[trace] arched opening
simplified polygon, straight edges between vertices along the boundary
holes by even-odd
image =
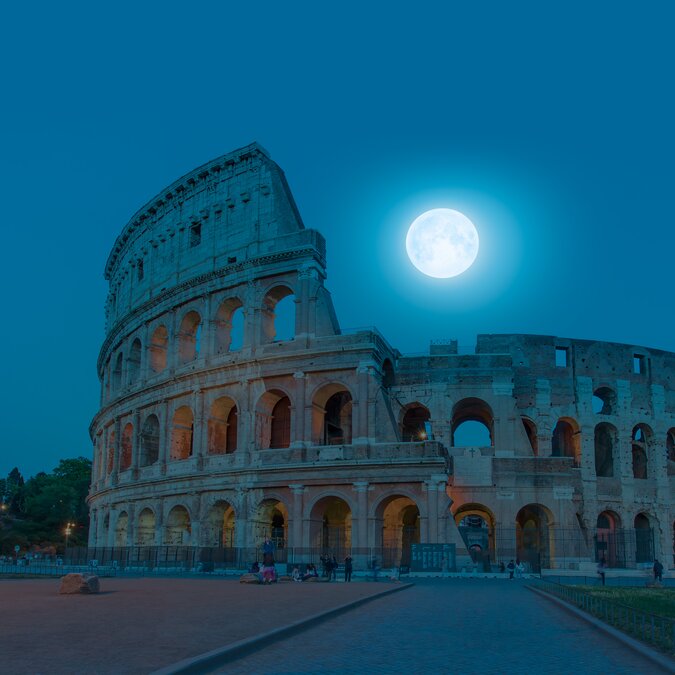
[[[675,475],[675,428],[671,428],[667,433],[666,438],[666,449],[667,469],[668,475]]]
[[[285,286],[277,286],[269,291],[263,300],[262,323],[262,342],[285,341],[294,339],[296,322],[295,297],[291,289]]]
[[[557,457],[568,457],[574,459],[577,466],[580,462],[581,448],[579,427],[575,420],[568,418],[561,418],[558,421],[552,435],[552,456]]]
[[[113,429],[109,434],[108,441],[107,462],[106,471],[107,475],[112,474],[114,468],[115,452],[115,433]]]
[[[182,406],[174,413],[171,439],[170,460],[184,460],[192,456],[193,450],[193,436],[194,420],[192,410],[187,406]]]
[[[524,417],[521,418],[523,425],[524,429],[534,456],[538,456],[538,440],[537,429],[535,423],[531,419]]]
[[[530,504],[519,510],[516,519],[516,548],[518,558],[536,572],[540,572],[543,567],[550,567],[551,554],[550,547],[550,525],[552,521],[549,516],[546,508],[539,504]]]
[[[211,406],[210,415],[207,426],[208,440],[208,453],[212,455],[232,454],[237,448],[237,407],[233,399],[226,397],[222,397],[215,400]]]
[[[491,564],[495,557],[495,537],[494,518],[491,512],[481,504],[466,504],[458,509],[454,516],[456,524],[473,562],[478,565],[481,571],[487,572],[491,571]]]
[[[382,366],[382,386],[387,389],[393,386],[395,386],[396,382],[395,373],[393,365],[390,359],[384,359]]]
[[[137,544],[140,546],[152,546],[155,542],[155,534],[156,520],[154,512],[150,508],[146,508],[141,511],[138,519],[137,538]]]
[[[281,501],[271,498],[262,501],[258,507],[253,524],[254,528],[254,535],[257,542],[262,542],[269,538],[274,544],[276,549],[283,549],[286,547],[288,527],[288,512],[286,507]]]
[[[407,496],[394,495],[383,500],[378,506],[376,512],[376,517],[381,527],[382,566],[397,566],[404,565],[409,566],[411,562],[411,546],[420,542],[420,513],[417,504]]]
[[[130,350],[127,362],[128,377],[127,380],[129,384],[133,384],[139,379],[140,375],[141,357],[142,347],[140,339],[136,338],[133,342]]]
[[[653,530],[652,530],[649,517],[643,513],[638,513],[634,520],[635,544],[635,563],[642,563],[650,562],[654,560],[654,549]]]
[[[121,442],[120,465],[120,471],[128,470],[131,466],[132,460],[133,426],[132,423],[127,423],[124,428],[122,433]]]
[[[116,547],[123,547],[127,546],[128,538],[128,514],[125,512],[121,512],[118,517],[115,529],[115,535],[114,539]]]
[[[596,425],[594,435],[596,476],[601,477],[613,477],[614,473],[613,468],[613,458],[614,448],[617,447],[618,436],[616,428],[612,425],[605,423]]]
[[[151,338],[149,352],[150,350],[150,367],[155,372],[161,372],[166,368],[167,364],[168,340],[168,332],[165,326],[162,325],[155,329]]]
[[[182,320],[178,336],[178,342],[179,358],[181,363],[187,363],[198,357],[201,347],[201,331],[202,329],[201,316],[194,310],[187,313]]]
[[[600,387],[594,391],[592,402],[592,409],[595,414],[608,415],[615,414],[617,409],[617,395],[610,387]]]
[[[635,426],[632,432],[632,461],[633,477],[636,479],[648,479],[648,450],[652,435],[652,430],[646,425],[640,424]]]
[[[625,559],[625,554],[623,550],[623,539],[620,535],[620,518],[614,511],[604,511],[598,515],[596,524],[595,547],[595,561],[600,562],[603,558],[608,567],[613,567],[622,566]]]
[[[206,546],[227,548],[234,548],[235,544],[234,533],[235,535],[235,513],[233,508],[227,501],[217,501],[211,508],[208,513],[204,529],[204,543]]]
[[[159,421],[156,415],[152,414],[146,418],[142,428],[140,442],[140,452],[139,463],[141,467],[148,466],[157,462],[159,458]]]
[[[335,496],[326,496],[318,501],[313,507],[310,515],[311,527],[310,535],[313,547],[335,556],[338,560],[342,560],[351,549],[352,514],[349,506],[345,500]]]
[[[122,352],[118,353],[116,358],[112,376],[113,380],[113,391],[119,391],[121,388],[122,382],[123,356]]]
[[[186,508],[180,505],[173,507],[169,513],[166,526],[165,539],[164,543],[167,545],[186,545],[190,543],[191,525],[190,517]]]
[[[243,345],[243,303],[237,298],[230,298],[221,303],[216,316],[216,353],[223,353],[240,349]]]
[[[260,398],[256,411],[256,445],[262,449],[271,449],[286,448],[290,446],[291,415],[291,403],[289,397],[281,390],[272,389],[268,391]]]
[[[350,444],[352,440],[352,396],[341,384],[330,384],[321,388],[316,394],[313,401],[312,435],[315,445],[337,445]]]
[[[483,400],[476,398],[468,398],[460,401],[453,407],[452,424],[452,446],[457,447],[488,447],[493,445],[493,414],[489,405]]]
[[[413,403],[406,406],[400,425],[401,439],[404,442],[417,442],[427,440],[428,432],[430,428],[430,412],[426,407],[418,403]]]

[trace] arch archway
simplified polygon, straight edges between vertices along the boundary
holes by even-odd
[[[123,510],[119,515],[116,522],[114,543],[115,547],[123,547],[127,546],[127,543],[129,520],[127,512]]]
[[[312,411],[312,437],[315,445],[337,445],[352,444],[352,396],[348,389],[339,383],[331,383],[320,388],[314,395]]]
[[[614,448],[618,447],[618,434],[616,429],[613,425],[606,423],[597,424],[594,432],[595,462],[596,476],[601,477],[614,477]]]
[[[593,394],[592,405],[593,413],[601,415],[610,415],[615,414],[617,407],[617,396],[615,391],[609,387],[603,386],[596,389]]]
[[[488,508],[480,504],[466,504],[457,509],[454,515],[454,519],[456,524],[473,562],[481,566],[483,571],[489,572],[491,568],[491,561],[496,560],[495,545],[495,537],[494,516]]]
[[[129,384],[133,384],[139,379],[140,375],[141,360],[142,346],[139,338],[134,338],[127,361],[127,372],[128,370],[127,380]]]
[[[343,499],[336,496],[325,496],[317,501],[312,508],[310,514],[310,521],[311,525],[310,538],[313,547],[335,556],[341,561],[351,549],[352,513],[349,504]]]
[[[225,353],[229,351],[233,351],[241,348],[243,344],[243,321],[238,320],[243,317],[243,302],[237,297],[227,299],[221,303],[217,311],[215,324],[216,328],[216,353]]]
[[[652,430],[648,425],[642,424],[638,424],[633,428],[632,435],[632,463],[633,477],[636,479],[647,479],[649,475],[649,457],[648,453],[653,434]]]
[[[136,539],[139,546],[151,546],[155,544],[155,538],[156,518],[154,512],[149,508],[145,508],[140,512],[138,519],[137,535]]]
[[[292,289],[284,285],[278,285],[268,290],[263,300],[262,323],[262,342],[269,342],[290,340],[294,339],[296,322],[295,297]]]
[[[194,420],[191,408],[187,406],[181,406],[174,412],[171,441],[170,456],[170,460],[184,460],[192,456],[193,450],[193,438]]]
[[[285,504],[280,500],[273,498],[265,498],[259,505],[256,511],[253,521],[253,532],[254,538],[259,546],[264,540],[269,538],[274,544],[277,550],[285,549],[288,536],[288,527],[289,523],[288,510]]]
[[[291,401],[287,394],[279,389],[270,389],[261,397],[256,408],[256,446],[262,449],[286,448],[290,446],[291,418]]]
[[[382,548],[382,565],[396,567],[403,565],[409,566],[411,562],[411,546],[420,542],[420,509],[414,500],[407,496],[401,495],[390,495],[381,501],[375,510],[376,520],[376,525],[380,530],[380,544]]]
[[[178,335],[178,350],[180,363],[187,363],[198,357],[201,350],[201,343],[202,321],[198,312],[191,310],[182,319]]]
[[[581,442],[580,429],[578,424],[574,419],[565,417],[559,419],[553,431],[552,438],[552,456],[557,457],[565,457],[572,458],[578,466],[580,464],[581,448]]]
[[[159,452],[160,428],[159,421],[156,415],[150,414],[144,422],[142,429],[140,441],[140,466],[143,467],[151,465],[157,462],[159,458]]]
[[[190,543],[191,529],[191,522],[189,513],[185,507],[180,505],[175,505],[170,511],[167,518],[164,543],[167,545],[186,545]]]
[[[226,501],[222,500],[217,502],[209,509],[203,528],[203,537],[204,545],[212,547],[234,548],[235,544],[235,513],[233,507]]]
[[[525,432],[531,447],[534,457],[538,456],[538,437],[536,424],[530,418],[522,416],[521,418]]]
[[[523,562],[530,565],[531,569],[539,573],[543,567],[550,567],[551,555],[550,527],[553,521],[547,508],[540,504],[529,504],[520,509],[516,517],[516,549],[518,558]]]
[[[622,537],[620,533],[621,527],[621,520],[618,514],[613,511],[605,510],[598,515],[596,523],[595,546],[595,556],[596,562],[600,562],[604,558],[605,562],[608,567],[616,567],[625,565],[625,554]]]
[[[150,354],[150,366],[153,371],[157,373],[163,371],[167,365],[168,343],[168,333],[167,329],[163,324],[156,328],[151,337],[149,350]]]
[[[473,398],[468,398],[458,401],[453,408],[451,430],[453,447],[460,447],[477,446],[484,447],[492,446],[494,442],[493,434],[494,418],[491,407],[483,399]]]
[[[238,411],[235,401],[229,397],[220,397],[212,403],[207,425],[208,443],[208,453],[212,455],[229,454],[236,451],[238,434],[237,426],[238,418]]]
[[[124,427],[122,434],[120,450],[120,471],[128,470],[131,466],[132,460],[133,429],[132,423],[127,423]]]
[[[427,430],[430,423],[431,416],[428,408],[420,403],[412,403],[407,405],[404,409],[400,424],[401,440],[404,442],[417,442],[426,440],[428,434]]]
[[[635,545],[635,563],[644,563],[653,561],[654,557],[654,546],[653,531],[650,518],[646,513],[639,513],[635,516],[634,523]]]

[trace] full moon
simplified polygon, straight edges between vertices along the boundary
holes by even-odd
[[[409,228],[406,239],[406,248],[409,257],[414,266],[426,275],[437,278],[447,278],[456,276],[467,270],[473,263],[477,256],[479,245],[478,233],[471,220],[458,211],[447,208],[437,208],[426,212],[415,219]]]

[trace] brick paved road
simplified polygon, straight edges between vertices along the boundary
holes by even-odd
[[[553,673],[562,675],[658,673],[658,669],[612,639],[525,588],[516,580],[425,580],[413,588],[378,600],[230,664],[218,672],[233,674],[266,673],[460,673],[464,675],[483,673],[536,675]]]

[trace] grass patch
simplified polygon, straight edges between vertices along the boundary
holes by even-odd
[[[675,619],[675,589],[665,588],[650,588],[574,586],[580,590],[593,596],[607,601],[613,602],[656,615]]]

